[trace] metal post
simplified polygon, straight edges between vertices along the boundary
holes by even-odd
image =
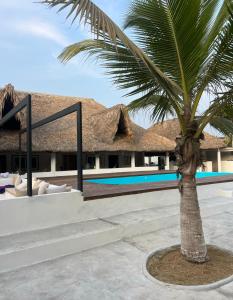
[[[79,191],[83,192],[83,170],[82,147],[82,103],[80,102],[78,103],[77,112],[77,186]]]
[[[20,132],[19,134],[19,175],[22,175],[22,168],[21,164],[22,150],[22,137]]]
[[[31,109],[31,95],[28,95],[27,98],[27,139],[27,193],[30,198],[32,195],[32,128]]]

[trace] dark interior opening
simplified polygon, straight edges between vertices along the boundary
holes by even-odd
[[[165,158],[161,156],[159,157],[158,158],[158,164],[159,170],[165,170]]]
[[[10,130],[20,130],[20,121],[17,120],[15,116],[13,117],[1,127],[1,129]],[[3,117],[14,108],[14,106],[11,100],[10,96],[7,96],[4,106],[2,110],[2,115]]]
[[[109,155],[108,160],[109,168],[119,168],[119,157],[116,155]]]
[[[0,155],[0,172],[2,173],[7,171],[7,166],[6,155]]]
[[[77,159],[76,155],[75,155],[69,154],[71,155],[64,155],[63,158],[62,171],[66,171],[75,170],[77,169]]]
[[[124,116],[122,112],[121,113],[119,120],[118,126],[116,134],[116,138],[118,136],[123,136],[127,135],[127,128]]]

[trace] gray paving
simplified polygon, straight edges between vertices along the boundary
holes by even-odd
[[[64,300],[111,300],[118,299],[131,300],[183,299],[187,300],[192,299],[198,300],[199,299],[233,299],[233,282],[215,290],[198,292],[183,290],[177,290],[155,284],[148,280],[143,274],[142,267],[144,261],[147,254],[156,249],[178,243],[179,241],[179,228],[177,226],[148,234],[134,237],[123,241],[62,258],[0,275],[0,300],[45,300],[49,299]],[[205,230],[209,242],[224,246],[226,248],[233,249],[233,242],[232,238],[233,228],[233,215],[224,212],[213,216],[205,218]]]
[[[123,300],[168,300],[172,299],[191,300],[210,300],[233,299],[233,282],[219,288],[208,291],[179,290],[156,284],[145,277],[142,267],[149,253],[158,249],[179,243],[179,224],[172,225],[168,222],[166,226],[154,232],[126,238],[122,241],[117,242],[104,246],[29,267],[6,273],[0,274],[0,300]],[[201,200],[201,204],[204,227],[207,243],[214,244],[233,251],[233,199],[222,198],[207,194]],[[141,219],[150,220],[151,216],[155,214],[155,209],[151,209],[151,212],[145,211],[129,213],[129,222],[137,224]],[[164,217],[164,220],[177,213],[177,207],[173,205],[158,209],[156,216]],[[125,216],[111,217],[107,220],[115,224],[125,222]],[[71,226],[70,231],[77,230]]]

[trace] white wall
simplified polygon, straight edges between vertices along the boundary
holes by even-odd
[[[8,198],[0,200],[0,236],[9,234],[38,229],[47,228],[47,227],[76,222],[78,218],[78,212],[83,203],[83,197],[79,191],[74,191],[67,193],[44,195],[29,197]]]
[[[233,161],[223,161],[222,160],[221,165],[222,172],[233,172]]]
[[[200,172],[213,172],[213,162],[211,161],[205,161],[204,163],[203,161],[204,169],[203,167],[199,167],[197,171]]]
[[[155,164],[158,165],[158,156],[154,156],[150,157],[146,156],[145,156],[144,160],[145,158],[145,163],[147,164],[151,163],[150,162]]]

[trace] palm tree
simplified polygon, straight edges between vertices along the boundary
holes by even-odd
[[[198,201],[195,177],[197,167],[201,165],[200,140],[204,138],[203,131],[206,126],[210,124],[226,134],[233,133],[233,123],[219,114],[231,101],[231,97],[233,74],[233,32],[232,1],[224,0],[134,0],[125,22],[124,29],[130,29],[135,42],[129,37],[98,7],[91,0],[46,0],[41,1],[51,7],[58,7],[60,11],[68,11],[67,18],[77,19],[90,27],[94,37],[68,46],[59,57],[65,63],[82,52],[95,57],[102,61],[108,75],[112,76],[114,84],[123,89],[127,89],[127,96],[136,97],[129,106],[130,110],[150,109],[153,119],[162,120],[168,115],[175,115],[179,120],[181,131],[176,140],[176,153],[178,166],[181,177],[179,185],[181,200],[180,208],[181,214],[180,222],[181,226],[181,252],[189,262],[205,262],[208,258]],[[206,94],[210,95],[212,100],[207,110],[201,111],[201,102]]]

